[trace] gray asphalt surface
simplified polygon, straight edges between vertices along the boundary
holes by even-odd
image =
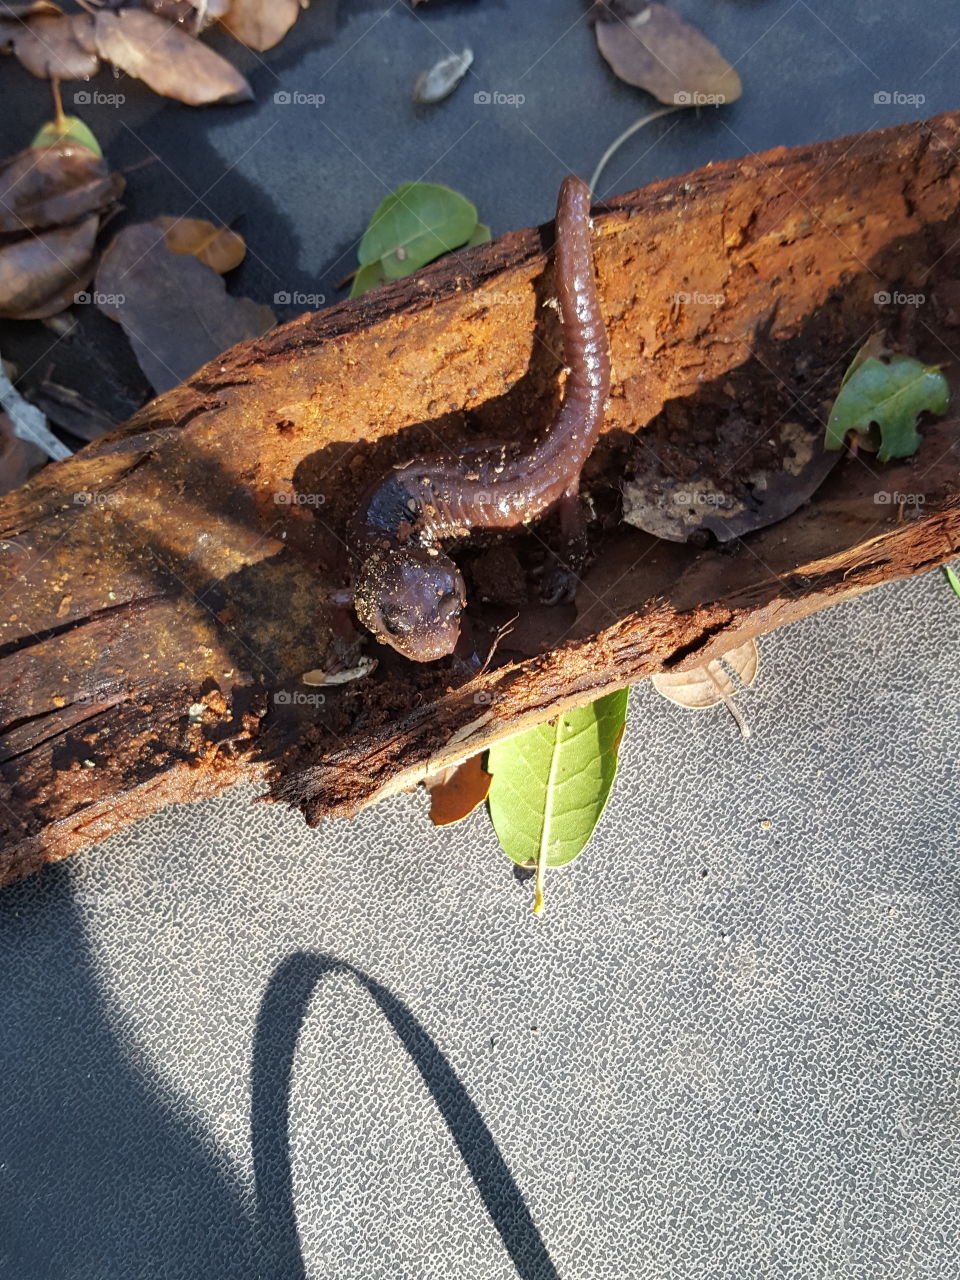
[[[308,830],[293,812],[248,804],[244,793],[166,811],[0,897],[0,1277],[16,1280],[238,1277],[705,1280],[944,1277],[960,1272],[960,1062],[956,659],[960,605],[939,573],[879,590],[761,641],[761,676],[740,702],[754,733],[744,741],[724,711],[691,714],[635,689],[616,796],[588,853],[549,881],[546,918],[531,917],[532,885],[516,882],[482,812],[445,833],[430,828],[423,796],[400,796],[348,823]],[[155,152],[162,160],[130,175],[130,216],[189,211],[242,218],[251,253],[233,288],[267,302],[277,290],[333,293],[370,211],[398,182],[428,176],[471,194],[495,232],[547,219],[563,171],[589,172],[607,142],[650,104],[599,62],[577,0],[494,0],[421,10],[349,3],[333,45],[312,39],[310,12],[278,50],[244,62],[258,95],[255,106],[192,113],[130,88],[126,106],[90,120],[119,165]],[[657,123],[616,160],[600,190],[620,190],[724,156],[862,130],[955,107],[960,41],[955,5],[937,0],[915,15],[888,0],[686,3],[677,5],[739,62],[745,97],[724,111]],[[475,76],[435,113],[415,113],[407,99],[416,72],[466,42],[476,51]],[[4,66],[9,91],[0,136],[11,151],[29,136],[46,90]],[[286,89],[325,94],[323,111],[273,102]],[[524,93],[520,108],[474,104],[474,92]],[[923,104],[875,104],[879,91],[926,96]]]

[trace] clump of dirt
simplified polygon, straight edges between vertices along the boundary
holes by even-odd
[[[494,545],[484,550],[466,566],[471,596],[482,603],[515,606],[526,605],[529,600],[527,575],[514,548],[508,545]]]

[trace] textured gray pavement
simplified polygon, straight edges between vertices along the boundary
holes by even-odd
[[[306,830],[297,814],[231,796],[166,811],[54,869],[0,893],[0,1277],[4,1280],[230,1279],[549,1280],[899,1280],[960,1275],[960,916],[957,881],[960,604],[939,573],[871,593],[761,641],[761,676],[741,702],[754,736],[742,741],[725,711],[691,714],[635,689],[615,799],[588,854],[549,880],[546,918],[531,917],[532,885],[516,882],[483,813],[444,833],[429,827],[423,795],[398,797],[347,823]],[[244,208],[253,255],[237,287],[264,300],[277,289],[329,288],[346,267],[332,265],[389,184],[429,173],[472,194],[497,231],[547,218],[561,172],[588,169],[608,140],[644,107],[594,63],[578,0],[444,5],[426,27],[402,7],[356,5],[334,46],[312,47],[307,15],[289,41],[252,68],[258,106],[191,115],[134,95],[126,115],[98,120],[99,133],[132,163],[148,144],[197,192],[225,218]],[[724,3],[680,6],[742,59],[743,102],[650,136],[607,175],[613,190],[761,146],[820,138],[955,107],[960,29],[953,4],[932,2],[917,16],[891,3]],[[441,53],[431,29],[452,46],[473,42],[483,87],[528,92],[529,111],[474,113],[471,84],[419,129],[403,102],[416,71]],[[169,173],[155,166],[130,183],[134,209],[188,211]],[[328,91],[329,116],[280,115],[270,98],[277,85]],[[926,93],[922,107],[875,107],[874,92]],[[2,133],[12,150],[28,116],[12,99]]]
[[[589,853],[549,880],[547,916],[531,917],[531,885],[516,883],[482,813],[446,833],[430,829],[423,795],[396,798],[350,822],[308,831],[293,813],[231,797],[165,812],[0,897],[3,1159],[0,1181],[3,1276],[270,1277],[655,1277],[945,1277],[957,1274],[959,1190],[957,748],[960,731],[955,672],[960,606],[937,574],[875,592],[762,641],[760,678],[741,701],[754,735],[744,742],[724,711],[693,714],[661,701],[648,685],[635,689],[615,799]]]

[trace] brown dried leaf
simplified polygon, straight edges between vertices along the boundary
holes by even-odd
[[[740,646],[724,653],[721,659],[714,659],[703,666],[684,671],[655,674],[652,678],[653,686],[665,697],[679,705],[692,709],[706,709],[717,705],[737,692],[736,686],[721,662],[731,668],[743,684],[749,686],[754,680],[758,672],[759,656],[756,642],[752,639]]]
[[[632,6],[606,4],[599,7],[596,24],[596,36],[600,51],[616,74],[626,82],[646,90],[662,102],[671,105],[707,105],[734,101],[741,96],[742,87],[738,74],[717,49],[697,28],[661,3],[651,3],[634,12]]]
[[[155,224],[163,231],[167,248],[177,254],[190,254],[219,274],[223,274],[239,265],[246,253],[245,242],[241,236],[224,226],[217,226],[205,219],[167,216],[161,216],[154,219]]]
[[[99,215],[92,214],[79,223],[34,234],[0,248],[0,317],[21,319],[40,318],[54,315],[70,306],[76,293],[84,288],[93,275],[93,253],[99,225]]]
[[[235,38],[251,48],[262,52],[275,46],[288,32],[309,0],[302,4],[300,0],[232,0],[225,15],[220,18],[221,25]]]
[[[201,105],[215,102],[252,100],[253,93],[246,79],[220,55],[188,34],[181,28],[145,11],[128,9],[117,12],[100,11],[96,14],[94,30],[97,50],[101,57],[127,73],[141,79],[156,92],[191,105]]]
[[[96,276],[97,293],[114,301],[98,303],[103,311],[122,325],[144,373],[157,393],[171,389],[236,342],[262,334],[275,323],[271,310],[248,299],[230,296],[220,275],[191,255],[173,253],[167,248],[161,231],[152,222],[130,226],[120,231],[103,254]]]
[[[680,706],[690,709],[708,709],[724,703],[737,723],[744,737],[749,736],[749,731],[733,701],[738,691],[730,672],[734,673],[744,687],[749,686],[756,679],[759,665],[759,655],[756,640],[750,639],[743,644],[722,654],[720,658],[711,660],[702,666],[684,671],[655,674],[652,678],[653,687],[664,697]]]
[[[50,0],[32,0],[26,3],[8,3],[4,0],[0,0],[0,18],[25,19],[36,16],[60,16],[63,12],[61,8]]]
[[[124,189],[124,181],[119,174],[110,173],[104,160],[82,145],[66,140],[47,147],[31,147],[13,157],[0,172],[0,233],[20,232],[26,229],[39,229],[76,221],[92,212],[102,212],[115,202]]]
[[[486,800],[492,781],[492,776],[483,769],[483,752],[456,766],[445,770],[426,781],[431,797],[430,820],[437,826],[451,825],[467,817],[475,808]]]
[[[694,533],[707,532],[723,543],[784,520],[813,496],[836,465],[841,454],[825,450],[822,425],[785,421],[776,428],[783,454],[776,465],[755,467],[748,475],[748,484],[738,493],[723,492],[710,474],[681,479],[656,468],[623,483],[623,521],[670,542],[686,542]]]
[[[51,14],[45,9],[37,9],[24,19],[0,17],[0,46],[7,52],[13,51],[23,66],[34,75],[41,78],[86,79],[96,74],[101,64],[90,42],[94,19],[88,14],[65,15]]]

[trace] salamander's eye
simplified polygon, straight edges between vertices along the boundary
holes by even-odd
[[[437,608],[437,615],[442,620],[447,620],[453,614],[461,609],[463,603],[456,591],[449,591],[441,595],[438,601]]]

